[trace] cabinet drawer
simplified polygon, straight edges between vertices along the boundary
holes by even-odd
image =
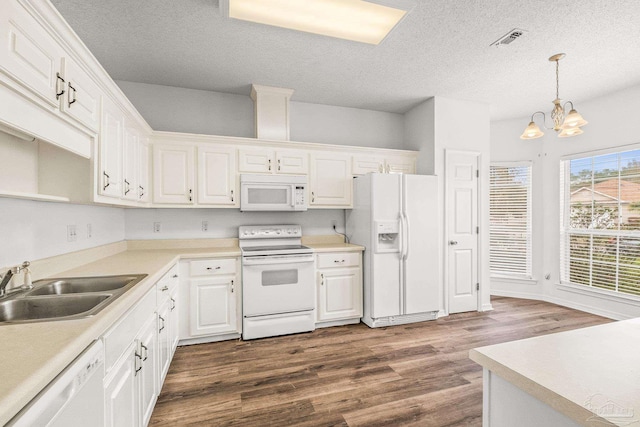
[[[339,252],[337,253],[331,253],[317,254],[317,269],[336,267],[357,266],[361,265],[360,264],[360,260],[361,256],[360,252]]]
[[[235,274],[236,270],[236,259],[230,259],[218,259],[196,260],[190,262],[190,276],[200,276],[224,274]]]

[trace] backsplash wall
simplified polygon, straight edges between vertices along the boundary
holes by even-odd
[[[124,240],[124,209],[109,207],[35,201],[6,198],[0,198],[0,259],[0,267],[15,265],[27,260],[35,260],[98,246]],[[67,225],[76,225],[76,241],[67,241]],[[91,237],[88,237],[87,224],[91,224]]]
[[[248,225],[301,224],[304,235],[327,235],[335,233],[332,227],[334,220],[339,231],[344,233],[344,210],[311,210],[304,212],[241,212],[237,209],[199,209],[125,209],[125,236],[127,240],[150,239],[186,239],[209,238],[227,238],[238,237],[238,227],[242,225]],[[160,223],[160,232],[154,232],[154,223]],[[203,232],[202,221],[207,221],[208,230]]]

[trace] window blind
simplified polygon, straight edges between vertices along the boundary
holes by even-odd
[[[626,151],[563,161],[561,165],[561,282],[581,285],[619,293],[640,295],[640,150]]]
[[[531,168],[531,164],[491,164],[490,169],[490,270],[492,276],[531,278]]]

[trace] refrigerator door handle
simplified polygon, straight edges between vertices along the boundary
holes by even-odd
[[[403,211],[402,215],[404,223],[403,227],[403,231],[405,234],[403,240],[403,246],[404,244],[403,253],[403,261],[407,259],[409,255],[409,225],[408,218],[405,211],[404,213]]]

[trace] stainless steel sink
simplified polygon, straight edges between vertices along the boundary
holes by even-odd
[[[95,315],[144,278],[146,274],[140,275],[127,275],[45,279],[34,282],[34,288],[16,291],[0,299],[0,325],[58,320],[65,320],[85,318]]]
[[[49,297],[17,298],[0,302],[0,322],[42,321],[47,320],[65,318],[73,318],[89,316],[100,310],[114,294],[100,294],[82,295],[78,294],[55,298]]]
[[[108,292],[121,289],[128,286],[130,287],[141,280],[146,275],[125,275],[121,276],[106,276],[79,278],[46,279],[34,282],[34,289],[26,294],[30,296],[37,295],[54,295],[71,294],[93,292]]]

